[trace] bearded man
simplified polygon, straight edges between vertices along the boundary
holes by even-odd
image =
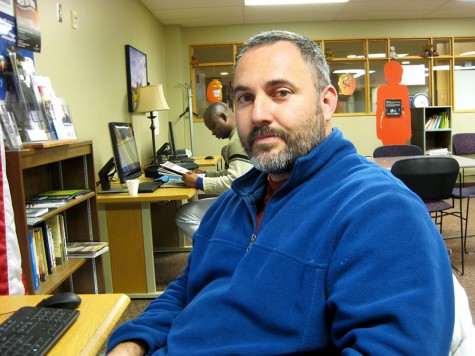
[[[131,353],[198,355],[277,355],[304,353],[323,355],[449,355],[454,321],[454,295],[450,262],[442,238],[421,200],[389,172],[357,154],[356,149],[330,122],[336,107],[338,94],[331,84],[329,68],[319,47],[312,41],[298,34],[282,31],[270,31],[254,36],[246,42],[237,58],[234,80],[234,102],[239,136],[255,168],[233,181],[232,188],[220,195],[207,212],[194,236],[194,244],[185,272],[136,319],[125,323],[112,334],[108,347],[112,354]]]

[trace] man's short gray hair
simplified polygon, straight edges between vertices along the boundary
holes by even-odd
[[[330,69],[323,53],[318,45],[310,39],[299,34],[287,31],[273,30],[260,33],[249,38],[241,49],[239,53],[236,57],[236,65],[237,65],[242,56],[250,49],[254,47],[273,44],[280,41],[287,41],[296,45],[299,49],[304,60],[313,74],[316,88],[318,93],[320,94],[326,86],[331,85],[330,74]]]

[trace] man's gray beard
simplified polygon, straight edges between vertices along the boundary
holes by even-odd
[[[317,111],[314,117],[307,120],[305,125],[301,126],[298,131],[292,134],[280,129],[273,129],[266,126],[255,128],[249,136],[245,145],[244,145],[249,157],[255,168],[261,171],[273,174],[291,173],[297,159],[309,153],[326,138],[326,133],[324,123],[323,114],[320,106],[318,106]],[[271,134],[282,138],[286,143],[286,147],[274,156],[269,153],[274,145],[260,145],[258,152],[254,153],[251,148],[255,137],[264,134]]]

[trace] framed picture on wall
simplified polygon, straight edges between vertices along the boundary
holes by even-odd
[[[136,88],[139,87],[148,85],[147,68],[147,57],[144,53],[129,45],[125,45],[126,59],[127,90],[128,102],[128,106],[129,112],[134,112],[136,107],[137,93]]]

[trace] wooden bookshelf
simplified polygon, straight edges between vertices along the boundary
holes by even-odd
[[[46,146],[6,152],[7,175],[9,182],[15,219],[15,223],[22,261],[22,266],[29,294],[52,294],[63,291],[73,291],[77,293],[103,293],[105,289],[104,284],[102,256],[92,259],[70,259],[58,266],[52,274],[48,275],[46,281],[40,283],[38,290],[34,289],[33,273],[30,256],[30,248],[28,238],[29,227],[26,221],[26,200],[41,192],[51,190],[89,188],[92,192],[70,201],[65,205],[43,215],[37,225],[59,213],[65,217],[66,237],[68,241],[100,241],[94,175],[93,148],[91,140],[67,144]]]

